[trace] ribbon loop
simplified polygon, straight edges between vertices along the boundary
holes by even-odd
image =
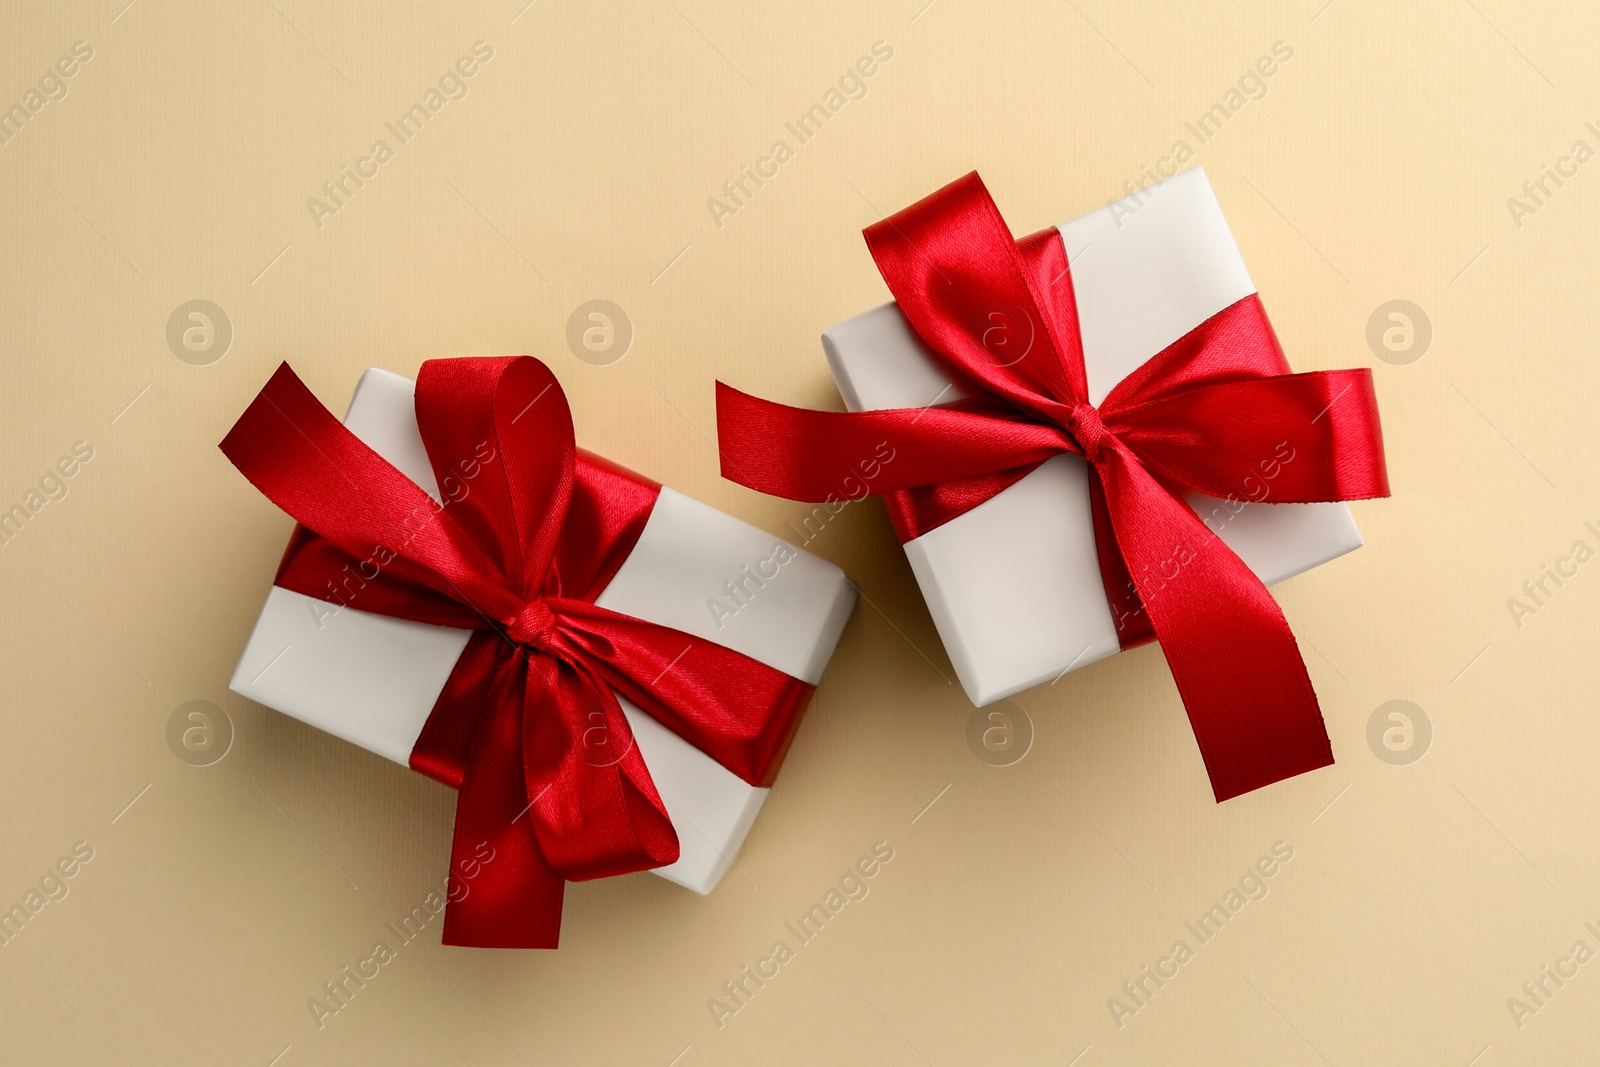
[[[948,374],[978,397],[932,408],[837,414],[778,407],[718,384],[718,422],[723,475],[758,490],[807,501],[823,501],[874,438],[893,443],[896,457],[876,481],[904,542],[922,535],[1002,492],[1051,455],[1080,451],[1090,465],[1090,505],[1106,593],[1123,647],[1158,638],[1190,717],[1218,801],[1333,762],[1317,701],[1290,628],[1259,578],[1174,493],[1183,488],[1266,503],[1350,500],[1389,495],[1371,373],[1364,370],[1293,375],[1254,294],[1212,316],[1122,380],[1097,408],[1090,404],[1071,273],[1059,234],[1051,230],[1015,241],[976,174],[970,174],[865,231],[869,249],[905,317]]]

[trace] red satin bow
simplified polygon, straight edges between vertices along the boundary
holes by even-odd
[[[467,893],[448,904],[443,943],[487,947],[556,947],[565,881],[597,878],[664,865],[679,858],[678,839],[617,702],[619,693],[750,784],[769,784],[813,687],[714,642],[598,607],[594,602],[633,549],[661,487],[576,448],[567,400],[549,369],[532,357],[437,359],[422,365],[415,400],[419,429],[447,504],[441,505],[342,426],[283,363],[219,447],[262,492],[300,523],[274,584],[365,611],[473,631],[410,755],[413,768],[460,790],[452,850],[452,870],[479,870]],[[494,859],[482,864],[484,842]]]
[[[1221,498],[1236,495],[1288,447],[1295,459],[1277,464],[1269,497],[1274,503],[1349,500],[1389,495],[1371,373],[1363,369],[1292,374],[1256,296],[1238,301],[1178,340],[1119,383],[1097,408],[1089,403],[1075,298],[1063,244],[1054,228],[1015,242],[975,172],[864,231],[871,253],[909,323],[974,399],[926,409],[827,413],[775,405],[718,383],[718,420],[723,476],[764,492],[818,502],[851,483],[857,463],[888,441],[895,458],[874,479],[903,535],[915,536],[995,495],[1052,455],[1070,451],[1087,459],[1102,571],[1124,646],[1139,640],[1138,620],[1147,619],[1171,666],[1219,801],[1333,762],[1318,704],[1292,633],[1264,584],[1177,495],[1184,487]]]

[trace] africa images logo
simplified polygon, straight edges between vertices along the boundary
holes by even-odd
[[[368,152],[357,159],[353,166],[345,163],[333,178],[323,183],[320,195],[307,198],[306,205],[312,221],[318,230],[324,229],[326,218],[337,214],[348,205],[358,191],[379,175],[383,166],[395,158],[398,148],[407,144],[421,134],[426,125],[452,101],[462,100],[469,94],[469,82],[495,55],[494,48],[481,39],[472,44],[469,55],[462,55],[410,107],[383,127],[389,136],[375,139]]]
[[[865,900],[870,891],[870,883],[895,856],[895,850],[889,842],[881,839],[872,845],[870,854],[863,855],[840,876],[835,886],[830,886],[819,900],[795,920],[783,923],[787,937],[776,940],[768,952],[751,964],[743,965],[735,978],[724,981],[720,996],[709,997],[705,1003],[718,1030],[722,1029],[731,1018],[750,1005],[754,997],[781,973],[781,969],[797,958],[798,950],[819,936],[830,922],[842,912],[849,903]]]
[[[1250,904],[1264,900],[1270,892],[1270,880],[1293,859],[1295,852],[1291,843],[1280,840],[1273,843],[1269,854],[1263,854],[1224,893],[1221,900],[1215,902],[1197,918],[1183,925],[1188,936],[1175,940],[1168,952],[1153,963],[1143,965],[1137,976],[1124,982],[1120,995],[1108,998],[1106,1004],[1117,1030],[1122,1030],[1129,1019],[1143,1011],[1162,988],[1181,974],[1183,968],[1195,959],[1199,950],[1216,939],[1228,923]]]
[[[870,46],[870,54],[861,55],[818,100],[796,118],[783,124],[784,136],[777,137],[766,153],[750,164],[741,165],[738,176],[723,183],[719,194],[708,198],[705,203],[715,227],[720,230],[727,220],[742,210],[767,183],[777,177],[782,167],[794,159],[798,151],[818,135],[826,124],[852,103],[864,99],[869,91],[869,80],[893,59],[895,53],[892,46],[880,38]]]

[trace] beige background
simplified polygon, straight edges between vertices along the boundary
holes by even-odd
[[[323,5],[306,0],[70,0],[0,12],[0,105],[9,106],[80,39],[95,55],[0,153],[7,253],[0,293],[0,508],[19,501],[77,440],[95,456],[0,554],[3,654],[0,904],[10,907],[78,840],[95,856],[0,954],[6,1061],[85,1064],[954,1063],[1571,1064],[1594,1062],[1600,962],[1590,962],[1519,1028],[1506,1001],[1600,923],[1596,693],[1600,564],[1590,564],[1519,629],[1506,601],[1600,522],[1593,362],[1600,162],[1580,171],[1519,227],[1505,203],[1600,120],[1593,5],[1464,0],[1167,4],[652,0]],[[444,875],[453,794],[225,690],[291,524],[238,477],[214,445],[281,359],[337,410],[368,364],[410,374],[430,356],[529,351],[551,362],[573,400],[581,443],[774,531],[805,509],[721,481],[713,446],[713,378],[794,403],[837,406],[816,335],[886,295],[858,236],[863,226],[976,167],[1019,233],[1095,208],[1161,155],[1279,39],[1294,55],[1199,153],[1296,368],[1374,367],[1396,496],[1355,507],[1368,547],[1278,589],[1322,699],[1338,765],[1217,806],[1161,656],[1145,648],[1016,697],[1037,735],[1015,766],[987,766],[967,746],[968,706],[877,501],[851,508],[814,543],[866,592],[736,873],[705,899],[643,874],[571,888],[560,952],[441,950],[434,927],[319,1030],[306,1003]],[[858,901],[719,1030],[706,1004],[879,839],[896,854]],[[716,227],[704,203],[881,39],[894,59],[736,215]],[[495,53],[454,100],[319,230],[305,204],[480,39]],[[1106,1005],[1279,840],[1295,858],[1120,1031]],[[567,350],[567,316],[594,297],[624,307],[636,334],[621,362],[594,367]],[[165,740],[173,709],[198,698],[225,708],[236,734],[220,763],[186,766]],[[191,366],[167,347],[167,317],[195,297],[225,308],[236,336],[220,362]],[[1435,340],[1418,363],[1379,362],[1365,340],[1373,309],[1399,297],[1425,308]],[[1392,698],[1416,702],[1434,731],[1425,759],[1396,767],[1368,747],[1368,718]]]

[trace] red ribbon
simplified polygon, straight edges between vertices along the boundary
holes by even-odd
[[[556,947],[565,883],[666,865],[678,859],[679,842],[616,699],[620,694],[750,784],[769,784],[812,690],[810,685],[713,642],[598,607],[594,602],[633,549],[661,487],[576,448],[568,401],[547,366],[531,357],[436,359],[421,366],[415,401],[419,429],[446,503],[441,505],[342,426],[283,363],[219,446],[254,485],[300,523],[274,584],[306,595],[380,614],[473,631],[410,755],[412,768],[460,790],[452,850],[452,870],[479,869],[468,894],[448,904],[443,943],[484,947]],[[486,841],[494,860],[481,864]]]
[[[1070,451],[1087,459],[1101,568],[1123,645],[1139,642],[1142,619],[1160,642],[1189,715],[1218,801],[1334,762],[1318,704],[1291,630],[1262,582],[1178,495],[1184,488],[1219,497],[1235,496],[1270,472],[1272,502],[1336,501],[1389,495],[1371,372],[1363,369],[1292,374],[1256,296],[1248,297],[1218,313],[1145,363],[1115,387],[1097,408],[1089,403],[1075,298],[1063,243],[1054,228],[1016,242],[975,172],[864,231],[870,251],[908,322],[972,399],[924,409],[832,414],[772,404],[718,383],[718,420],[723,476],[758,490],[797,500],[820,501],[852,482],[858,463],[888,442],[895,458],[878,469],[873,488],[886,494],[902,539],[916,536],[992,497],[1051,456]]]

